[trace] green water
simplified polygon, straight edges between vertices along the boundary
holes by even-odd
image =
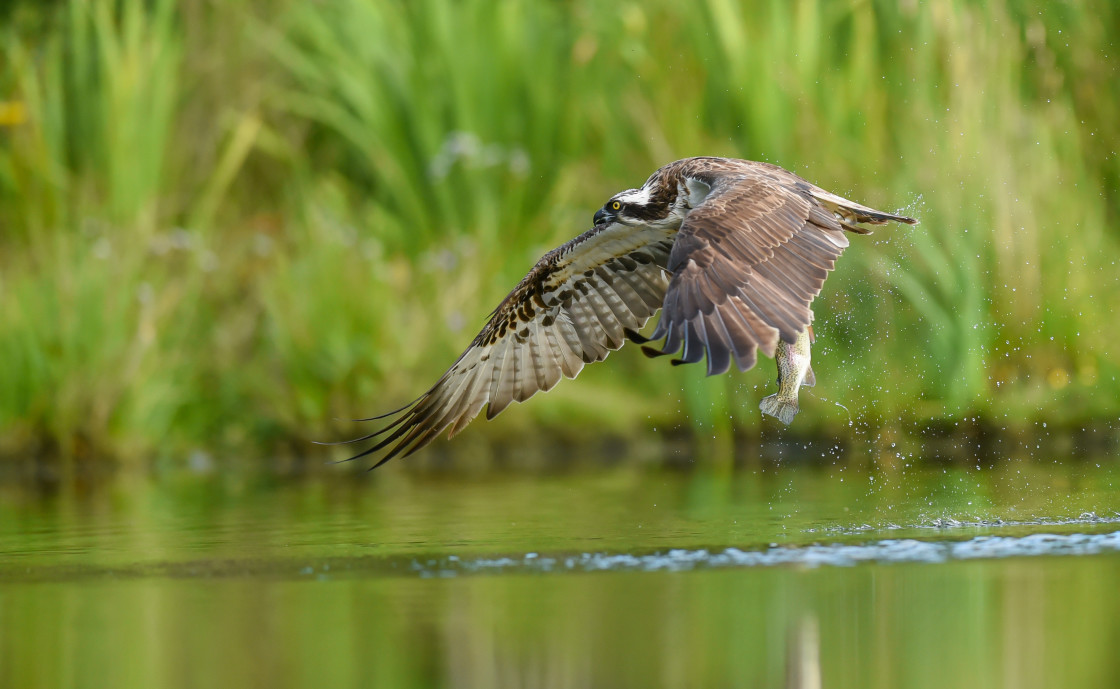
[[[420,473],[399,465],[366,477],[332,472],[301,480],[223,473],[131,477],[46,491],[0,483],[0,687],[757,687],[807,686],[842,687],[1111,687],[1120,685],[1120,519],[1116,514],[1120,468],[1107,458],[939,463],[901,457],[893,468],[870,468],[853,457],[825,458],[823,466],[788,461],[722,468],[701,460],[677,468],[629,463],[609,468]]]

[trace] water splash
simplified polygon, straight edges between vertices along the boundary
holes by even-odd
[[[707,569],[790,566],[799,567],[847,567],[867,563],[943,563],[948,561],[1042,556],[1087,555],[1120,551],[1120,531],[1103,534],[1033,534],[1021,537],[985,536],[957,542],[894,539],[865,544],[825,544],[802,546],[773,546],[760,550],[746,550],[730,547],[720,551],[679,549],[643,555],[599,553],[585,553],[567,556],[544,556],[537,553],[516,557],[461,559],[453,557],[423,562],[413,561],[411,569],[421,577],[451,577],[473,574],[626,571],[666,571],[675,572]]]
[[[1085,512],[1075,517],[1050,518],[1042,517],[1022,520],[986,519],[979,518],[975,519],[947,517],[937,517],[913,524],[882,523],[878,524],[860,524],[806,529],[807,533],[819,532],[842,535],[852,535],[870,532],[906,530],[934,530],[938,531],[955,528],[991,528],[1014,527],[1060,527],[1082,525],[1120,524],[1120,512],[1105,517],[1094,512]]]

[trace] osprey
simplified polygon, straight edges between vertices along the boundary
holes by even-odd
[[[602,360],[629,340],[643,344],[643,352],[652,357],[683,352],[672,364],[700,362],[706,355],[708,376],[726,372],[733,362],[741,372],[755,366],[758,350],[778,360],[779,392],[761,401],[762,410],[789,424],[797,412],[797,388],[816,382],[809,364],[812,314],[810,306],[848,241],[845,232],[868,234],[859,224],[917,223],[916,219],[877,211],[826,191],[784,169],[768,163],[713,157],[696,157],[674,161],[655,171],[641,187],[613,195],[594,215],[593,228],[544,256],[494,311],[468,348],[430,389],[405,407],[364,421],[401,415],[380,430],[347,442],[360,442],[388,434],[352,460],[388,448],[374,468],[397,456],[406,456],[429,444],[446,428],[452,438],[487,406],[486,419],[492,419],[514,401],[523,402],[537,392],[549,390],[563,377],[574,378],[586,364]],[[663,315],[648,338],[637,333],[659,309]],[[659,349],[644,344],[665,338]]]

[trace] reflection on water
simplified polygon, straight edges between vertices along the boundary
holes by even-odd
[[[997,462],[986,466],[913,462],[876,470],[846,460],[821,466],[766,464],[732,471],[628,466],[549,473],[419,474],[399,469],[357,479],[339,474],[294,483],[243,475],[125,477],[95,489],[33,496],[20,486],[0,485],[0,687],[114,686],[635,687],[725,686],[944,687],[1120,686],[1119,533],[1115,484],[1120,468],[1104,461]]]

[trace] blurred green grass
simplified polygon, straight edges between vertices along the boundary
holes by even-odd
[[[1120,26],[1120,9],[1106,0],[1079,3],[879,0],[646,3],[341,0],[333,3],[57,0],[9,7],[0,38],[0,453],[133,461],[200,448],[244,458],[313,451],[307,441],[355,434],[347,419],[378,413],[416,396],[461,352],[492,307],[543,252],[589,227],[591,212],[611,193],[640,183],[657,166],[680,157],[712,153],[776,162],[840,194],[921,218],[917,228],[889,228],[853,242],[817,303],[817,380],[795,430],[844,434],[851,423],[884,425],[978,419],[994,427],[1071,426],[1117,417],[1117,257],[1120,190],[1120,69],[1109,27]],[[494,424],[475,424],[470,432],[494,436],[543,427],[562,433],[689,427],[705,434],[760,428],[757,402],[775,374],[767,361],[750,374],[704,379],[701,367],[670,368],[625,351]]]

